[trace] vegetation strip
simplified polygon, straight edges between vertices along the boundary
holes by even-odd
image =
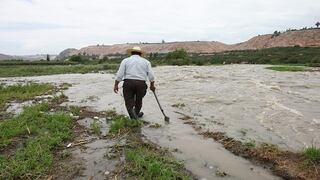
[[[228,51],[216,53],[206,54],[208,53],[187,53],[187,51],[183,49],[179,49],[175,51],[165,54],[151,53],[148,58],[153,64],[158,65],[199,65],[224,64],[237,64],[241,63],[250,64],[297,64],[309,66],[320,67],[320,47],[277,47],[273,48],[254,50],[246,50]]]
[[[106,70],[114,70],[119,66],[116,64],[100,64],[96,65],[40,65],[32,65],[24,66],[20,65],[14,66],[15,65],[7,66],[0,66],[0,77],[11,77],[30,76],[48,75],[55,74],[59,74],[80,73],[88,73],[101,71]]]
[[[194,129],[201,135],[207,138],[211,138],[221,143],[225,148],[231,152],[236,155],[241,156],[254,162],[260,164],[269,166],[273,172],[275,174],[285,179],[295,179],[316,180],[320,179],[320,149],[314,147],[308,148],[302,153],[295,153],[293,152],[280,150],[276,145],[266,144],[262,144],[256,147],[255,144],[249,143],[243,143],[233,138],[228,137],[225,133],[219,132],[211,132],[202,130],[201,126],[197,126],[195,121],[191,117],[179,112],[175,112],[184,116],[180,119],[185,121],[187,124],[191,124]]]
[[[273,66],[271,67],[266,67],[266,69],[268,69],[278,71],[282,71],[295,72],[304,71],[308,71],[311,69],[304,66]]]
[[[254,50],[247,50],[229,51],[207,54],[209,53],[188,53],[185,49],[180,49],[167,53],[151,53],[146,55],[146,58],[150,60],[153,66],[160,65],[208,65],[231,64],[239,64],[243,63],[248,64],[278,64],[301,65],[311,67],[320,67],[320,47],[278,47],[273,48]],[[91,55],[86,54],[82,55],[75,55],[70,57],[64,61],[37,61],[33,62],[19,61],[6,61],[0,62],[0,77],[34,76],[56,74],[79,73],[87,73],[103,71],[115,71],[118,67],[122,59],[126,57],[125,55],[118,56],[114,59],[109,59],[105,57],[102,59],[98,59],[97,55]],[[309,68],[295,67],[284,67],[273,67],[269,69],[284,71],[301,71],[310,70]],[[320,70],[318,68],[314,68],[315,72]]]

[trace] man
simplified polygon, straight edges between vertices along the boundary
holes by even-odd
[[[119,88],[118,86],[121,81],[124,80],[123,87],[123,94],[125,101],[126,108],[131,119],[135,119],[139,118],[143,116],[143,112],[140,112],[142,105],[142,100],[145,95],[147,90],[147,86],[146,81],[149,80],[150,82],[150,90],[155,91],[154,78],[155,80],[154,74],[151,67],[151,63],[147,60],[141,56],[143,52],[140,47],[134,47],[126,51],[132,56],[123,60],[120,65],[116,78],[114,86],[114,93],[118,93]]]

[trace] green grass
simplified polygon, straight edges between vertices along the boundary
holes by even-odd
[[[7,86],[1,86],[0,84],[0,112],[5,110],[6,108],[6,103],[7,103],[14,100],[23,101],[28,100],[36,96],[42,95],[50,90],[52,90],[54,87],[52,85],[48,84],[42,84],[31,83],[24,85],[20,84]]]
[[[125,115],[116,115],[112,117],[111,116],[112,121],[111,123],[109,132],[113,134],[118,133],[125,130],[138,127],[141,127],[143,123],[141,120],[133,120],[129,118],[124,116]]]
[[[123,115],[121,115],[117,114],[115,110],[107,110],[106,112],[106,116],[109,121],[111,121],[109,132],[112,134],[119,133],[119,131],[122,131],[127,130],[133,128],[141,127],[143,124],[144,123],[140,120],[133,120]]]
[[[306,148],[304,152],[304,156],[309,160],[313,162],[320,162],[320,148],[318,148],[311,146],[313,147]]]
[[[15,60],[2,60],[4,61],[0,61],[0,66],[8,66],[13,65],[11,66],[22,65],[63,65],[76,64],[76,63],[68,61],[40,61],[42,60],[38,61],[31,61]]]
[[[94,120],[90,125],[90,127],[93,133],[99,136],[100,134],[101,136],[101,129],[100,124],[96,121],[98,120]]]
[[[80,73],[86,73],[97,72],[103,70],[113,70],[117,69],[118,65],[116,64],[100,64],[96,65],[33,65],[23,66],[19,65],[15,66],[0,66],[0,77],[9,77],[30,76],[35,76],[44,75],[59,74]]]
[[[187,174],[183,171],[184,167],[183,163],[175,160],[160,153],[146,147],[139,145],[141,147],[128,148],[125,152],[125,156],[127,161],[126,170],[130,175],[139,179],[156,179],[160,180],[175,179],[190,179]]]
[[[69,109],[70,107],[70,111],[73,115],[78,116],[80,115],[81,109],[80,107],[76,106],[70,106]]]
[[[69,138],[71,134],[72,118],[65,113],[48,113],[47,111],[50,109],[48,104],[44,103],[25,108],[23,113],[14,118],[0,122],[0,148],[5,149],[8,145],[12,144],[12,140],[15,139],[15,144],[17,139],[24,137],[21,139],[23,146],[18,148],[15,153],[10,156],[0,158],[0,179],[31,179],[36,178],[44,174],[51,166],[53,159],[53,150],[65,140]]]
[[[268,69],[277,71],[281,71],[296,72],[303,71],[307,71],[307,67],[301,66],[271,66],[273,67],[269,67],[265,68]]]

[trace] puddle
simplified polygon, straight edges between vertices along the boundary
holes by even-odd
[[[25,102],[17,102],[13,101],[8,103],[7,106],[6,113],[8,113],[12,114],[16,116],[23,112],[23,108],[26,106],[29,106],[36,103],[46,102],[49,99],[53,98],[55,96],[51,95],[44,95],[40,96],[36,96],[32,99],[34,100],[23,101]],[[57,96],[61,94],[59,91],[56,95]]]
[[[143,110],[145,114],[144,119],[154,123],[159,123],[163,127],[156,129],[144,128],[143,133],[154,142],[171,149],[178,148],[179,152],[174,155],[186,163],[187,168],[200,177],[209,179],[218,177],[214,174],[218,171],[223,171],[230,175],[223,179],[276,179],[269,171],[254,165],[243,159],[235,156],[228,152],[219,144],[201,137],[188,125],[183,124],[178,115],[173,112],[178,111],[190,116],[206,130],[224,132],[230,137],[245,141],[263,142],[276,144],[283,148],[295,151],[299,151],[305,147],[313,145],[320,146],[319,120],[320,116],[320,72],[277,72],[264,69],[264,65],[228,65],[226,66],[183,66],[179,67],[167,66],[156,67],[154,70],[157,77],[157,91],[159,99],[171,121],[170,125],[164,125],[163,118],[161,113],[152,94],[148,92],[144,100]],[[67,75],[57,75],[21,78],[1,78],[0,81],[13,81],[30,80],[60,84],[65,83],[73,84],[70,88],[64,92],[69,98],[68,105],[87,106],[96,111],[103,111],[114,108],[120,113],[126,113],[123,98],[113,93],[114,74],[69,74]],[[179,108],[171,106],[175,104],[185,104]]]
[[[16,102],[12,102],[8,103],[8,106],[6,110],[7,113],[10,113],[16,116],[16,115],[20,115],[18,114],[22,113],[24,105],[25,106],[29,106],[33,104],[33,101],[27,101],[20,103]]]
[[[79,125],[84,127],[88,132],[90,129],[90,125],[95,121],[100,124],[101,130],[101,136],[97,136],[93,134],[89,136],[87,133],[83,133],[76,137],[75,142],[84,142],[84,144],[79,146],[72,147],[71,150],[73,157],[77,157],[77,159],[82,159],[83,165],[83,169],[79,173],[74,179],[83,180],[91,179],[94,180],[107,179],[111,172],[115,170],[116,166],[119,162],[116,158],[112,157],[112,147],[116,144],[120,143],[103,137],[107,134],[109,128],[108,127],[105,118],[85,118],[77,121]]]
[[[91,124],[95,122],[100,126],[101,136],[105,136],[107,135],[109,131],[109,127],[107,123],[106,118],[99,118],[95,119],[91,118],[83,118],[85,119],[78,120],[78,123],[82,126],[86,127],[87,129],[91,129]]]
[[[107,155],[109,149],[114,143],[109,140],[103,139],[99,139],[94,141],[72,151],[73,156],[75,157],[84,159],[84,165],[86,168],[85,167],[81,173],[80,171],[80,176],[76,177],[75,179],[83,180],[87,180],[88,178],[92,177],[93,180],[106,179],[106,178],[109,174],[109,173],[113,171],[118,162],[113,160],[108,160]]]

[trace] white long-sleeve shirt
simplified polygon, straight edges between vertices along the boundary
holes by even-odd
[[[121,81],[125,79],[130,79],[147,81],[149,79],[150,82],[154,81],[155,77],[151,67],[151,63],[147,60],[138,55],[133,55],[123,60],[120,65],[119,69],[116,76],[116,80],[120,82]]]

